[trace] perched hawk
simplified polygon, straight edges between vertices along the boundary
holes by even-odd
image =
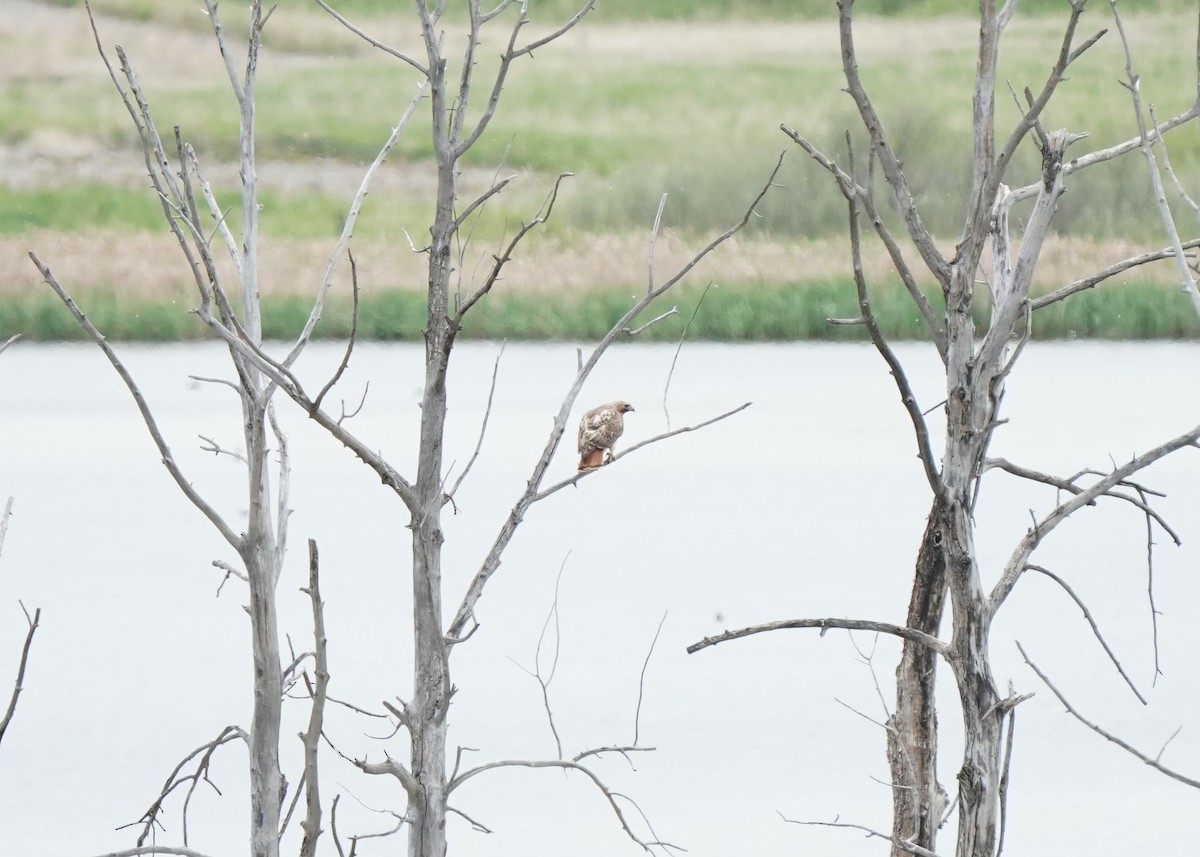
[[[624,431],[623,414],[635,410],[633,406],[623,401],[614,401],[586,411],[581,420],[578,437],[578,449],[581,456],[578,469],[582,471],[600,467],[613,459],[612,447]]]

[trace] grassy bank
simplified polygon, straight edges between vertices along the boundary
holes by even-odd
[[[489,210],[493,232],[530,211],[552,176],[565,169],[576,175],[555,216],[562,228],[601,233],[647,228],[662,192],[671,194],[664,225],[691,231],[725,228],[782,149],[793,150],[779,189],[761,207],[762,227],[780,235],[815,237],[842,230],[843,204],[826,177],[778,129],[787,122],[834,156],[842,154],[844,129],[858,125],[843,86],[832,4],[822,0],[823,18],[763,23],[789,4],[744,0],[695,4],[697,22],[681,23],[666,11],[689,4],[607,2],[561,45],[514,69],[493,123],[466,163],[483,175],[519,173],[527,189],[512,187]],[[414,89],[412,70],[382,56],[297,0],[274,13],[259,84],[258,149],[262,181],[287,214],[265,228],[304,236],[326,232]],[[0,231],[27,223],[62,230],[85,229],[91,211],[99,224],[143,228],[155,201],[139,207],[126,198],[132,188],[144,192],[144,172],[130,123],[97,58],[81,10],[70,9],[66,26],[3,44],[14,70],[0,73],[0,142],[42,153],[66,149],[72,165],[98,163],[92,175],[55,174],[56,200],[10,196]],[[936,233],[955,234],[969,187],[971,78],[978,25],[950,3],[929,1],[915,6],[956,16],[936,20],[864,16],[856,30],[861,70],[921,205],[923,219]],[[188,5],[194,26],[179,22],[177,4],[155,4],[152,14],[100,22],[103,42],[122,41],[140,74],[163,130],[177,124],[198,150],[223,200],[236,189],[236,172],[218,170],[235,157],[237,111],[203,17]],[[1073,178],[1056,225],[1067,234],[1147,238],[1157,228],[1143,163],[1133,156]],[[1048,122],[1091,134],[1074,155],[1131,137],[1137,131],[1127,93],[1117,84],[1125,64],[1119,41],[1110,34],[1079,60],[1055,101]],[[1195,74],[1193,16],[1168,3],[1151,12],[1126,11],[1144,95],[1163,117],[1186,108]],[[380,219],[368,212],[359,229],[421,234],[432,201],[429,120],[422,109],[402,137],[374,192]],[[1061,39],[1065,3],[1024,4],[1011,25],[999,78],[1038,91]],[[378,0],[343,4],[391,34],[401,49],[417,50],[415,29]],[[1184,133],[1171,140],[1171,162],[1187,187],[1200,180],[1200,138]],[[1035,181],[1041,159],[1029,145],[1019,153],[1009,184]],[[1112,26],[1111,15],[1099,4],[1083,18],[1088,31]],[[1008,127],[1018,115],[1011,98],[997,99],[997,127]],[[531,3],[531,14],[558,21],[568,3]],[[310,188],[333,164],[351,168],[343,178]],[[640,9],[659,9],[668,20],[634,25]]]
[[[845,280],[789,284],[704,287],[686,286],[669,301],[653,305],[634,326],[675,307],[678,312],[638,334],[639,341],[677,341],[687,331],[687,339],[720,341],[865,340],[863,327],[828,324],[827,317],[846,318],[857,315],[853,284]],[[1200,331],[1194,312],[1178,289],[1158,284],[1130,282],[1086,292],[1038,311],[1034,317],[1034,336],[1049,339],[1084,337],[1126,339],[1191,337]],[[593,340],[603,335],[631,304],[629,289],[595,289],[570,293],[495,293],[472,312],[464,332],[470,338],[529,340]],[[171,302],[96,293],[81,303],[90,318],[110,339],[168,341],[202,338],[206,332],[181,299]],[[30,340],[81,340],[79,327],[53,295],[46,291],[0,302],[0,340],[17,333]],[[359,338],[387,341],[420,339],[426,306],[420,293],[396,290],[364,295],[359,318]],[[923,339],[922,322],[899,285],[881,287],[874,298],[875,312],[885,333],[893,339]],[[310,304],[303,297],[275,295],[264,300],[264,334],[271,339],[290,339],[302,328]],[[316,334],[321,338],[345,339],[351,327],[351,304],[342,298],[329,303]]]

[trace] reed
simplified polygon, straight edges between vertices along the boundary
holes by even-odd
[[[647,309],[634,327],[675,307],[676,313],[639,333],[637,341],[678,341],[686,330],[688,340],[735,342],[818,340],[863,341],[867,336],[862,326],[829,324],[828,318],[854,318],[857,307],[852,283],[843,279],[784,284],[748,283],[711,288],[693,283]],[[1175,288],[1153,283],[1129,282],[1086,292],[1040,310],[1034,315],[1033,332],[1035,339],[1101,338],[1134,340],[1190,337],[1200,333],[1200,326],[1186,298]],[[601,337],[630,305],[629,288],[608,288],[574,292],[498,292],[487,297],[469,317],[463,333],[466,338],[486,339],[590,341]],[[162,342],[203,338],[207,333],[182,302],[123,297],[111,292],[92,292],[83,307],[98,328],[112,339]],[[364,295],[359,310],[358,335],[363,340],[394,341],[420,340],[425,323],[425,302],[418,291],[390,290]],[[0,302],[0,340],[17,333],[30,340],[60,341],[81,339],[79,327],[51,294],[35,293]],[[922,322],[902,288],[894,281],[874,289],[873,306],[881,328],[891,340],[924,339]],[[263,325],[266,338],[286,340],[297,335],[307,317],[309,303],[297,295],[274,295],[264,300]],[[351,302],[339,297],[329,303],[315,334],[320,338],[345,339],[353,320]]]

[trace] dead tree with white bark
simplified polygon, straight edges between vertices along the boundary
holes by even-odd
[[[993,857],[1002,845],[1008,751],[1014,707],[1027,697],[999,691],[991,670],[988,639],[994,619],[1021,578],[1032,569],[1035,550],[1069,517],[1104,498],[1122,499],[1165,527],[1149,504],[1152,494],[1130,480],[1142,469],[1176,451],[1199,445],[1200,425],[1110,469],[1062,478],[989,457],[991,439],[1005,421],[1001,410],[1007,379],[1037,323],[1037,310],[1148,261],[1181,256],[1185,241],[1114,264],[1038,298],[1030,295],[1033,273],[1061,195],[1073,180],[1085,181],[1087,167],[1143,149],[1183,125],[1196,126],[1200,93],[1188,108],[1115,146],[1074,155],[1087,129],[1046,130],[1047,109],[1073,63],[1105,34],[1103,29],[1082,39],[1077,32],[1087,0],[1070,0],[1063,38],[1044,81],[1023,90],[1018,121],[1004,132],[996,127],[997,67],[1002,35],[1018,4],[982,0],[971,126],[973,130],[972,182],[961,232],[952,249],[943,248],[922,221],[918,192],[905,175],[903,164],[859,70],[854,34],[853,0],[837,0],[843,73],[867,139],[867,153],[848,150],[841,163],[787,125],[782,130],[831,175],[848,205],[850,256],[860,315],[840,322],[863,325],[890,372],[911,423],[932,504],[919,550],[905,625],[831,618],[785,620],[723,633],[694,644],[688,651],[753,634],[786,628],[863,628],[900,637],[903,649],[896,675],[897,700],[887,730],[894,810],[890,839],[893,854],[935,854],[938,829],[949,806],[958,808],[957,857]],[[872,285],[863,274],[860,246],[864,224],[885,247],[926,326],[929,341],[945,369],[944,403],[919,403],[901,364],[877,325],[872,310]],[[993,470],[1053,486],[1068,497],[1030,527],[1002,568],[981,568],[975,545],[977,503]],[[937,778],[938,728],[933,687],[944,664],[957,687],[963,726],[962,762],[950,798]],[[1014,157],[1022,146],[1037,147],[1042,168],[1036,178],[1015,176]],[[945,417],[945,440],[938,451],[928,421],[931,414]],[[976,285],[986,281],[986,320],[975,323]],[[876,192],[878,177],[899,217],[895,228]],[[1023,230],[1010,228],[1010,214],[1019,204]],[[930,278],[940,287],[928,297],[917,283]],[[949,629],[942,635],[947,593],[949,597]],[[919,276],[910,257],[914,251],[925,271]]]
[[[91,19],[98,51],[138,133],[150,182],[192,274],[197,292],[199,315],[227,334],[233,379],[196,378],[231,389],[237,401],[243,433],[241,450],[225,448],[203,436],[205,450],[237,459],[245,470],[248,518],[241,533],[196,488],[180,466],[137,382],[118,354],[36,253],[29,254],[44,279],[111,363],[129,391],[168,472],[189,501],[206,517],[237,557],[236,564],[222,558],[212,563],[247,585],[253,671],[253,705],[249,729],[232,725],[184,759],[167,778],[161,793],[135,826],[141,830],[133,853],[182,853],[175,847],[156,843],[156,833],[169,796],[182,793],[183,849],[188,847],[187,807],[196,786],[206,778],[211,755],[223,744],[240,739],[247,746],[250,789],[250,853],[255,857],[277,857],[279,850],[286,784],[280,764],[280,723],[288,670],[281,663],[277,591],[287,549],[289,468],[287,439],[276,420],[273,403],[276,385],[251,356],[263,346],[257,263],[259,211],[255,169],[255,88],[262,29],[266,22],[260,2],[251,4],[249,36],[244,56],[239,58],[224,32],[215,1],[204,0],[238,110],[241,189],[241,232],[235,236],[203,175],[198,158],[177,126],[171,138],[161,135],[130,58],[118,45],[114,66]],[[216,232],[236,271],[236,282],[228,283],[220,272],[206,219],[216,223]],[[316,771],[306,769],[299,778],[313,786]],[[320,716],[320,702],[314,697],[314,716]]]
[[[473,281],[464,275],[475,220],[512,179],[497,180],[476,198],[463,199],[459,178],[464,156],[487,133],[513,66],[581,23],[595,2],[586,0],[568,21],[539,37],[527,38],[528,4],[504,0],[487,10],[476,0],[463,0],[461,18],[446,20],[446,1],[413,0],[420,49],[410,54],[365,32],[323,0],[316,1],[349,30],[398,62],[399,73],[415,77],[413,98],[364,175],[324,271],[317,277],[310,315],[294,341],[279,353],[262,343],[257,298],[254,103],[256,61],[265,19],[259,0],[252,1],[249,48],[244,72],[238,70],[211,0],[205,2],[241,113],[242,237],[234,238],[203,175],[199,159],[178,130],[170,144],[160,137],[132,67],[119,48],[120,73],[109,67],[141,137],[148,169],[170,227],[182,247],[197,287],[195,314],[230,350],[247,427],[247,452],[265,450],[265,428],[274,427],[272,398],[280,392],[369,468],[398,499],[411,540],[411,558],[398,564],[412,584],[412,692],[382,703],[407,747],[380,760],[348,758],[363,774],[393,778],[405,795],[405,806],[388,811],[407,834],[410,857],[443,857],[447,850],[446,825],[454,789],[483,773],[506,767],[553,768],[585,777],[603,794],[629,838],[646,851],[668,847],[652,833],[641,833],[591,765],[599,756],[646,750],[637,744],[596,747],[548,759],[501,759],[460,770],[461,751],[451,765],[447,715],[452,701],[451,654],[478,632],[476,609],[520,525],[535,504],[601,471],[584,471],[552,483],[547,478],[581,391],[608,348],[675,313],[671,309],[636,325],[635,320],[713,250],[747,224],[781,168],[778,162],[742,217],[664,281],[654,277],[654,229],[651,236],[646,290],[577,365],[575,376],[556,411],[542,451],[467,586],[445,614],[442,519],[478,456],[487,423],[486,415],[473,456],[452,481],[444,458],[450,358],[473,309],[487,300],[520,243],[550,217],[566,173],[553,182],[540,209],[486,257]],[[418,107],[430,110],[436,197],[427,246],[412,249],[428,257],[425,351],[419,430],[408,465],[393,464],[372,443],[356,434],[346,414],[332,411],[324,404],[352,357],[354,333],[338,366],[317,393],[308,391],[293,369],[320,320],[343,259],[348,256],[357,314],[357,274],[349,248],[356,220],[371,183]],[[34,256],[39,271],[125,378],[173,477],[244,558],[255,620],[256,720],[249,734],[227,731],[197,752],[188,771],[177,769],[163,792],[205,776],[208,754],[220,742],[243,736],[252,744],[252,854],[277,854],[282,797],[278,763],[278,693],[285,671],[280,671],[273,605],[286,522],[285,480],[277,491],[275,529],[267,512],[269,496],[264,464],[251,463],[252,529],[238,536],[199,498],[176,466],[137,389],[101,333],[91,325],[47,267]],[[237,312],[214,264],[208,234],[219,237],[236,264],[245,305]],[[315,705],[326,700],[324,638],[315,577],[310,585],[316,631],[315,674],[307,685]],[[747,402],[703,422],[671,430],[626,447],[603,472],[643,447],[724,419],[747,407]],[[486,72],[478,61],[484,32],[500,28],[502,48],[497,66]],[[321,830],[320,799],[310,790],[306,804],[305,849]],[[317,737],[324,739],[318,717],[305,734],[306,759],[316,757]],[[305,768],[306,787],[317,788],[315,772]],[[340,853],[333,802],[329,823]]]

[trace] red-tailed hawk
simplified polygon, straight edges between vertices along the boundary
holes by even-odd
[[[617,400],[586,411],[581,420],[578,435],[578,449],[581,456],[578,469],[582,471],[600,467],[613,459],[612,447],[624,431],[623,413],[635,411],[634,407],[626,402]]]

